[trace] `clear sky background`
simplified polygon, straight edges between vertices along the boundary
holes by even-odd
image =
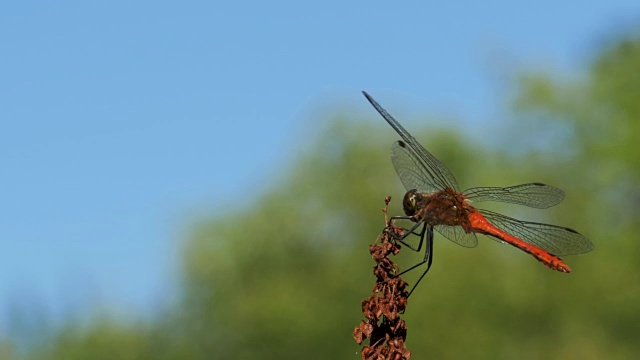
[[[499,117],[505,94],[504,77],[526,67],[546,67],[571,72],[585,64],[592,51],[614,31],[633,25],[640,13],[638,0],[585,1],[544,1],[519,6],[512,1],[452,2],[325,1],[312,4],[296,1],[218,2],[214,1],[6,2],[0,8],[0,325],[14,307],[34,303],[55,316],[86,311],[98,307],[128,314],[144,314],[169,300],[179,273],[181,243],[194,219],[219,213],[229,205],[250,205],[250,191],[260,191],[276,180],[278,172],[295,159],[295,147],[304,146],[306,136],[321,128],[333,109],[379,120],[359,92],[366,89],[395,114],[448,114],[472,131]]]

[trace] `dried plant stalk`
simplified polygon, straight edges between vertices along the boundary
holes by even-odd
[[[400,314],[404,313],[407,303],[407,283],[397,276],[398,268],[396,264],[387,257],[391,254],[396,255],[400,250],[400,245],[394,241],[393,234],[401,236],[405,230],[389,222],[387,211],[391,197],[386,197],[385,206],[382,210],[384,214],[385,228],[374,244],[370,246],[369,250],[375,262],[374,273],[376,280],[372,295],[362,302],[362,311],[367,320],[360,323],[354,330],[353,335],[356,342],[360,344],[369,337],[369,345],[363,347],[361,354],[363,359],[391,359],[396,360],[409,359],[411,355],[405,344],[407,330],[405,322],[400,318]]]

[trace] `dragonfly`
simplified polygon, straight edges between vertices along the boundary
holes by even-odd
[[[500,242],[509,244],[531,255],[540,262],[551,269],[565,273],[571,272],[570,268],[559,256],[580,254],[592,251],[595,247],[590,240],[571,228],[541,223],[520,220],[487,210],[478,209],[471,203],[490,201],[516,204],[534,208],[547,208],[557,204],[564,199],[564,192],[558,188],[537,182],[505,187],[474,187],[462,192],[453,174],[446,166],[427,150],[396,120],[367,93],[363,91],[364,95],[377,111],[403,139],[394,143],[391,150],[391,160],[400,179],[407,191],[402,203],[405,216],[394,216],[390,218],[391,222],[402,219],[414,222],[413,226],[403,231],[402,235],[394,235],[401,243],[416,252],[420,252],[424,242],[426,251],[421,262],[398,274],[399,276],[426,263],[427,267],[414,286],[409,295],[414,291],[418,284],[430,269],[433,259],[433,244],[434,230],[455,243],[464,247],[472,248],[478,245],[476,234],[486,235]],[[416,247],[403,240],[412,234],[418,235],[420,239]]]

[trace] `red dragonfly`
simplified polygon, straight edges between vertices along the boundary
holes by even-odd
[[[403,199],[403,208],[406,216],[394,216],[390,220],[405,219],[415,222],[414,226],[406,230],[398,240],[406,246],[419,252],[426,237],[426,249],[423,261],[401,273],[402,274],[428,262],[427,268],[417,281],[412,292],[431,266],[433,255],[433,228],[451,241],[465,247],[475,247],[478,242],[475,234],[486,235],[516,247],[531,255],[551,269],[566,273],[571,271],[569,267],[559,256],[579,254],[591,251],[594,247],[591,241],[574,230],[569,228],[534,222],[522,221],[490,211],[478,209],[471,205],[472,202],[491,201],[517,204],[535,208],[547,208],[558,204],[564,197],[564,192],[557,188],[540,183],[533,183],[504,187],[477,187],[461,192],[455,178],[449,169],[429,152],[368,94],[363,91],[364,96],[400,136],[404,140],[395,142],[392,147],[391,159],[396,171],[407,191]],[[421,224],[423,229],[419,232],[420,241],[417,247],[411,246],[402,240],[417,229]]]

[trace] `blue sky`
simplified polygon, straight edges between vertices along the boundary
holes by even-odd
[[[513,1],[453,2],[326,1],[313,4],[295,1],[213,2],[204,1],[10,2],[0,5],[0,310],[1,319],[17,304],[36,302],[55,315],[78,312],[98,306],[130,314],[147,311],[163,303],[177,281],[181,244],[194,218],[215,214],[227,205],[248,201],[234,196],[243,188],[262,189],[274,179],[276,172],[295,158],[288,153],[304,144],[303,136],[321,128],[323,109],[340,109],[379,120],[359,92],[366,89],[401,119],[403,112],[449,114],[474,129],[500,115],[505,79],[516,70],[532,66],[569,70],[585,64],[589,55],[612,30],[632,24],[640,12],[637,0],[592,1],[538,1],[533,5],[515,5]]]

